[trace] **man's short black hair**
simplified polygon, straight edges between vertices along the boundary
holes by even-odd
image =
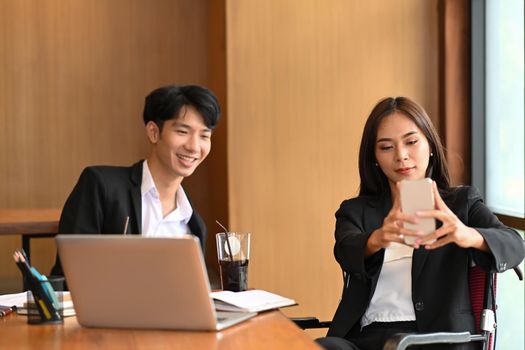
[[[216,96],[209,90],[203,87],[192,85],[181,86],[175,85],[168,85],[154,90],[146,97],[143,115],[145,125],[150,121],[155,122],[161,131],[165,121],[178,117],[181,110],[184,106],[191,106],[202,115],[205,125],[211,129],[215,128],[220,117],[220,107]]]

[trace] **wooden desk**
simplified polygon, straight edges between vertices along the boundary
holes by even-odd
[[[254,318],[220,332],[155,331],[151,330],[127,330],[83,328],[77,322],[75,317],[67,317],[63,325],[28,325],[26,317],[12,314],[0,319],[0,349],[74,349],[78,350],[89,349],[200,349],[222,350],[249,349],[274,350],[285,349],[289,350],[300,349],[320,349],[307,335],[290,321],[279,311],[273,311],[260,314]]]
[[[0,209],[0,235],[22,235],[22,247],[30,259],[30,238],[52,237],[58,233],[58,224],[61,212],[61,209]]]

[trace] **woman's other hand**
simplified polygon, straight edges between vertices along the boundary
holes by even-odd
[[[435,200],[435,210],[429,211],[424,211],[416,213],[416,217],[429,217],[434,218],[442,222],[442,227],[418,240],[416,240],[415,249],[421,245],[430,250],[439,248],[450,243],[454,243],[463,248],[473,248],[488,252],[488,247],[484,239],[480,233],[474,229],[463,224],[454,213],[450,210],[441,197],[438,190],[435,181],[432,186]]]

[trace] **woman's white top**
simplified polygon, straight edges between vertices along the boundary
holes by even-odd
[[[361,328],[375,322],[415,321],[415,313],[412,298],[412,276],[411,278],[413,248],[405,245],[393,242],[391,246],[385,249],[385,255],[382,267],[374,294],[368,307],[361,320]]]

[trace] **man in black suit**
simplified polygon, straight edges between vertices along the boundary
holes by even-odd
[[[150,153],[146,160],[142,160],[129,167],[103,166],[92,166],[84,169],[75,187],[66,202],[59,222],[59,233],[140,234],[144,236],[177,236],[192,234],[199,237],[203,251],[207,234],[205,223],[191,204],[181,185],[184,178],[190,176],[210,152],[212,131],[216,127],[220,114],[220,107],[214,94],[206,88],[191,85],[185,86],[170,85],[156,89],[146,97],[143,116],[146,134],[151,146]],[[51,272],[52,275],[64,275],[58,254],[56,262]]]

